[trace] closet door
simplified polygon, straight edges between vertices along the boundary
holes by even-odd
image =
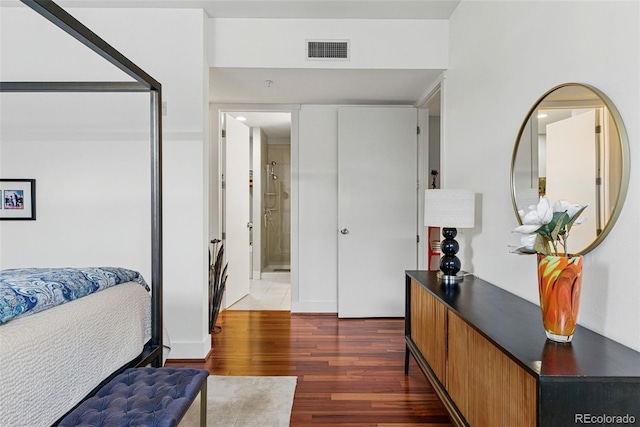
[[[417,109],[407,107],[343,107],[338,110],[338,309],[339,317],[404,317],[404,271],[417,268]]]

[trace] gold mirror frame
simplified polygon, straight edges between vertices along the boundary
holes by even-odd
[[[580,254],[588,253],[601,243],[611,230],[618,218],[627,194],[629,179],[629,143],[625,127],[619,112],[611,100],[603,93],[590,85],[578,83],[565,83],[552,88],[540,97],[528,112],[519,130],[512,154],[510,184],[513,207],[518,223],[522,224],[518,209],[516,185],[516,164],[519,147],[525,132],[531,124],[533,115],[551,94],[564,88],[582,88],[590,91],[601,100],[608,112],[617,131],[620,153],[620,181],[617,196],[611,212],[602,229],[588,245],[575,253]],[[568,200],[572,203],[580,203],[580,200]],[[556,201],[551,199],[552,203]]]

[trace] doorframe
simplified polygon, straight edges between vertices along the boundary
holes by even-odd
[[[440,136],[439,141],[440,147],[439,172],[440,188],[442,188],[443,179],[442,166],[444,147],[444,125],[445,99],[444,94],[445,90],[446,72],[443,72],[423,94],[414,105],[418,110],[418,125],[421,131],[418,137],[418,154],[417,159],[418,181],[418,204],[417,211],[418,235],[419,241],[417,254],[418,258],[418,268],[421,270],[427,270],[429,266],[427,260],[428,248],[430,236],[429,237],[424,222],[424,191],[429,188],[430,181],[429,158],[430,135],[429,128],[429,108],[439,95],[440,101],[439,100],[440,117]]]
[[[290,196],[291,202],[291,284],[290,282],[292,303],[299,300],[299,261],[298,257],[299,221],[299,165],[298,161],[299,143],[299,118],[300,104],[227,104],[209,103],[210,129],[210,169],[209,173],[210,187],[210,206],[217,205],[217,209],[210,209],[209,221],[210,225],[210,240],[221,237],[222,223],[222,184],[220,171],[224,170],[224,158],[221,154],[222,146],[221,142],[222,114],[227,113],[252,112],[279,112],[291,114],[291,192]]]

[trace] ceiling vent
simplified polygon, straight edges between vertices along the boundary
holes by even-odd
[[[307,40],[306,49],[306,60],[347,61],[350,59],[350,40]]]

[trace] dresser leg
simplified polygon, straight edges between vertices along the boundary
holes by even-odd
[[[405,345],[405,354],[404,367],[404,371],[405,375],[409,373],[409,356],[410,354],[409,349],[407,345]]]

